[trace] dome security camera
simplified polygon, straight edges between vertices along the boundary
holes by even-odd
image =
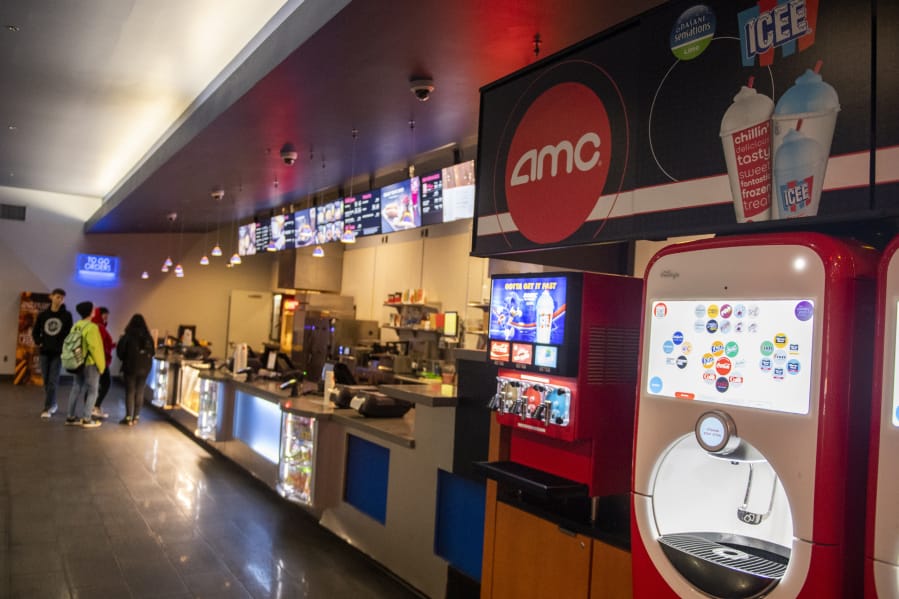
[[[280,152],[280,156],[283,162],[287,165],[293,165],[296,161],[298,157],[298,153],[292,143],[285,143]]]
[[[177,212],[171,212],[166,215],[167,220],[170,222],[174,223],[177,219],[178,215]]]
[[[428,100],[435,88],[433,80],[424,78],[418,78],[410,80],[410,90],[418,100],[424,102]]]
[[[217,190],[213,190],[210,194],[213,200],[220,200],[224,197],[225,193],[223,189],[215,189]]]

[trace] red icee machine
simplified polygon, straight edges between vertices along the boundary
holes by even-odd
[[[881,260],[878,283],[873,385],[873,396],[868,497],[865,573],[865,597],[892,598],[899,597],[899,479],[896,475],[895,456],[899,455],[899,353],[896,348],[899,335],[899,237],[886,248]]]
[[[510,429],[509,461],[486,464],[488,476],[513,485],[517,491],[540,499],[570,501],[579,505],[577,518],[595,519],[596,497],[629,493],[636,375],[635,357],[639,340],[641,280],[631,277],[568,272],[494,276],[492,281],[488,343],[489,361],[499,366],[496,393],[490,405],[500,424]]]
[[[870,403],[871,335],[873,331],[873,294],[877,255],[875,250],[812,232],[719,238],[666,247],[651,260],[646,272],[634,464],[631,544],[635,598],[696,598],[803,597],[819,599],[857,597],[861,594],[865,480]]]

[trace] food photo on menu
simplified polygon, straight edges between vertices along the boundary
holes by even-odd
[[[418,177],[381,188],[382,233],[406,230],[421,226],[421,217],[419,201],[419,180]]]

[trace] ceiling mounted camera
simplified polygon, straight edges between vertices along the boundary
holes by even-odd
[[[174,223],[177,219],[178,215],[177,212],[171,212],[166,215],[167,220],[170,222]]]
[[[433,80],[428,78],[413,78],[410,82],[410,90],[418,100],[424,102],[429,100],[431,94],[435,88]]]
[[[292,143],[285,143],[282,147],[280,151],[280,156],[283,162],[287,165],[293,165],[296,161],[298,157],[298,153]]]
[[[219,200],[223,199],[225,193],[223,189],[214,189],[210,194],[212,198],[213,199],[218,201]]]

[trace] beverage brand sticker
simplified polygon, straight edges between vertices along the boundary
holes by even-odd
[[[759,315],[759,306],[755,304],[753,304],[749,306],[747,310],[747,314],[749,318],[757,318]]]
[[[794,312],[798,320],[805,322],[809,320],[813,317],[814,311],[814,307],[812,303],[804,300],[798,303],[797,304]]]
[[[710,350],[713,355],[717,357],[722,355],[725,350],[725,344],[721,341],[716,341],[712,343]]]
[[[710,319],[714,319],[718,317],[719,313],[719,307],[715,304],[710,304],[707,309],[707,314]]]
[[[814,176],[810,176],[803,179],[791,181],[779,186],[778,191],[779,208],[782,215],[787,215],[800,212],[811,205],[814,180]]]
[[[694,332],[698,333],[702,333],[706,331],[706,325],[705,321],[697,320],[699,321],[695,321],[694,326]]]
[[[730,384],[727,378],[721,375],[715,382],[715,387],[718,392],[723,393],[727,392],[729,388]]]
[[[696,317],[701,319],[705,318],[706,314],[706,309],[705,305],[701,304],[698,304],[695,308],[694,312]]]
[[[773,365],[772,360],[768,358],[762,358],[759,363],[759,367],[762,372],[771,372]]]
[[[723,357],[716,361],[715,368],[716,372],[720,375],[726,375],[730,373],[732,369],[732,364],[729,358]]]
[[[684,340],[684,336],[682,332],[680,331],[675,331],[672,335],[672,340],[675,345],[680,345],[682,344]]]
[[[701,55],[712,41],[716,31],[716,20],[714,12],[707,6],[700,4],[691,7],[682,13],[675,22],[670,33],[669,42],[671,51],[678,60],[687,61],[694,59]]]
[[[774,352],[773,359],[776,364],[784,364],[787,360],[787,354],[785,350],[779,349]]]
[[[733,311],[733,316],[738,319],[744,318],[746,314],[746,308],[744,304],[735,304]]]
[[[800,370],[800,361],[793,359],[787,362],[787,372],[792,375],[799,374]]]
[[[686,357],[682,355],[676,358],[676,365],[679,369],[683,369],[687,367],[688,361]]]
[[[650,392],[655,393],[659,393],[663,387],[663,383],[661,378],[656,376],[651,378],[649,382],[649,388]]]
[[[727,378],[729,383],[732,388],[736,389],[742,386],[744,380],[742,375],[738,372],[734,371],[734,372],[730,374]]]
[[[662,348],[664,353],[669,354],[673,352],[674,350],[674,343],[670,340],[665,340]]]
[[[717,377],[711,370],[707,370],[702,372],[702,380],[708,384],[713,384]]]
[[[759,66],[770,66],[773,62],[775,49],[780,48],[782,56],[786,57],[810,47],[814,42],[814,32],[817,19],[818,1],[794,0],[780,0],[776,3],[770,0],[760,0],[757,5],[738,13],[738,20],[742,66],[747,67],[753,66],[758,58]]]
[[[728,319],[732,316],[733,312],[733,307],[728,304],[723,304],[720,308],[719,313],[722,319]]]
[[[709,369],[715,364],[715,357],[711,353],[707,353],[702,356],[701,361],[703,367]]]
[[[763,356],[770,356],[774,351],[774,344],[770,341],[765,341],[761,342],[760,351]]]
[[[660,303],[656,304],[653,310],[654,316],[657,318],[664,318],[667,314],[667,307],[664,303]]]
[[[693,346],[691,342],[687,341],[686,343],[685,341],[681,347],[681,350],[684,355],[688,355],[692,352]]]
[[[709,320],[706,324],[706,331],[709,333],[713,333],[717,332],[718,328],[718,324],[716,320]]]
[[[788,340],[786,334],[782,333],[777,333],[774,337],[774,345],[779,348],[782,348],[786,346]]]
[[[720,332],[726,335],[730,333],[732,328],[732,322],[729,320],[725,320],[720,323]]]
[[[789,353],[792,354],[798,354],[799,352],[799,344],[792,343],[790,344],[789,345]]]
[[[739,352],[739,347],[736,342],[730,341],[725,346],[725,353],[728,357],[732,358],[736,356]]]

